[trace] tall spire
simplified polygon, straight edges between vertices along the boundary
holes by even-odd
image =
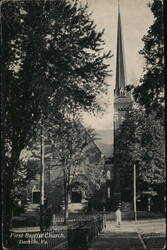
[[[118,18],[117,35],[117,50],[116,67],[116,80],[115,91],[115,95],[120,96],[120,94],[121,90],[125,91],[125,76],[124,65],[123,48],[122,33],[121,20],[120,11],[119,0],[118,1]]]

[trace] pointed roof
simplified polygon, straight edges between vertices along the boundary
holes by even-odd
[[[115,94],[118,95],[120,94],[120,89],[125,89],[125,73],[124,64],[123,47],[122,35],[121,18],[119,4],[118,5],[118,18],[117,35],[117,50],[116,67],[116,79]]]
[[[101,130],[96,130],[96,134],[95,143],[100,150],[103,155],[107,158],[109,158],[113,157],[113,145],[112,141],[113,131],[112,129],[99,129]]]

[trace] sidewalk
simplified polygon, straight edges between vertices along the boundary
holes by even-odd
[[[97,238],[90,243],[89,247],[94,249],[127,249],[135,249],[139,250],[140,249],[144,249],[143,246],[143,245],[136,232],[112,232],[102,231]]]
[[[132,221],[123,221],[120,227],[121,228],[118,228],[116,222],[107,222],[106,225],[106,229],[102,230],[105,232],[130,232],[147,233],[160,233],[165,234],[166,232],[166,223],[165,219],[157,219],[159,220],[153,219],[155,220],[150,220],[136,221],[138,222]]]
[[[130,249],[150,249],[154,248],[159,249],[166,249],[164,248],[163,248],[165,243],[165,219],[161,220],[154,220],[150,221],[146,220],[137,222],[131,221],[122,222],[120,229],[117,225],[116,222],[107,222],[106,224],[106,228],[100,233],[98,237],[91,242],[89,247],[99,249],[103,248],[107,248]]]

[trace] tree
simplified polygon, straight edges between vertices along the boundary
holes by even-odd
[[[13,184],[13,174],[17,168],[21,151],[27,145],[34,134],[37,124],[41,117],[49,112],[49,108],[54,108],[57,112],[57,116],[61,116],[59,108],[63,105],[75,105],[77,110],[84,109],[89,111],[94,110],[99,108],[96,101],[96,95],[101,92],[105,91],[106,87],[105,78],[108,74],[108,66],[105,61],[110,55],[101,51],[104,43],[102,39],[103,32],[97,32],[94,23],[90,20],[90,16],[87,12],[87,6],[79,6],[75,0],[73,4],[65,0],[61,1],[57,0],[55,1],[21,1],[4,3],[2,6],[2,57],[3,62],[2,89],[2,146],[4,145],[2,154],[3,172],[3,205],[4,235],[8,235],[11,219],[11,210],[12,206],[11,191]]]
[[[163,0],[153,0],[149,5],[150,8],[154,16],[154,22],[150,27],[146,35],[143,37],[144,47],[139,53],[144,56],[146,63],[144,69],[143,76],[140,80],[140,85],[134,88],[134,97],[136,101],[145,107],[147,113],[151,113],[152,111],[156,111],[158,116],[162,116],[164,107],[164,49],[164,38],[163,31],[164,33],[163,17]]]
[[[52,116],[52,121],[53,122],[49,121],[48,126],[46,124],[46,133],[48,137],[52,143],[52,149],[54,161],[58,164],[58,168],[61,169],[62,175],[64,195],[65,213],[64,222],[67,223],[68,219],[68,209],[69,197],[70,193],[74,187],[80,189],[78,190],[83,191],[89,196],[93,195],[94,190],[99,190],[104,180],[103,177],[103,170],[101,154],[95,145],[93,139],[93,135],[91,131],[83,127],[78,119],[71,118],[64,120],[59,123],[54,121]]]
[[[163,0],[153,0],[149,5],[154,17],[154,21],[147,33],[143,38],[144,46],[140,53],[145,59],[145,65],[142,78],[140,79],[140,83],[137,87],[133,87],[133,95],[136,102],[143,107],[142,113],[136,118],[136,122],[135,136],[136,140],[132,146],[131,150],[136,158],[138,162],[139,179],[142,179],[142,187],[149,188],[152,185],[162,191],[161,193],[163,193],[165,177],[165,168],[164,153],[165,149],[164,132],[164,71],[164,38],[163,31],[164,33],[163,14]],[[141,117],[140,122],[137,122],[139,117]],[[144,187],[143,182],[147,185]]]
[[[140,191],[144,188],[144,183],[147,188],[149,187],[161,185],[165,185],[165,158],[164,127],[162,121],[157,119],[155,114],[150,114],[149,117],[141,107],[140,108],[132,111],[121,125],[117,135],[115,156],[116,160],[116,165],[120,168],[122,189],[123,190],[129,187],[129,189],[133,190],[132,186],[133,184],[133,167],[135,163],[137,167],[137,178]]]
[[[103,169],[104,164],[101,153],[94,142],[94,135],[92,130],[83,127],[79,118],[74,115],[72,118],[69,112],[63,120],[57,120],[57,117],[52,113],[47,120],[43,123],[44,135],[44,147],[45,169],[49,176],[45,173],[45,187],[48,186],[45,190],[45,197],[47,197],[47,202],[51,205],[54,210],[55,205],[60,205],[62,201],[62,190],[65,207],[64,220],[66,224],[68,220],[68,208],[69,198],[73,188],[77,188],[79,192],[84,192],[87,197],[91,197],[97,189],[98,191],[104,182]],[[26,180],[30,180],[36,174],[40,172],[39,166],[40,158],[40,135],[38,134],[37,138],[31,146],[28,159],[25,164],[31,165],[27,170],[27,175]],[[50,171],[53,171],[52,178],[50,178]],[[31,166],[34,161],[35,166]]]

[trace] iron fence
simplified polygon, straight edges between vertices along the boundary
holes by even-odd
[[[47,250],[56,249],[85,248],[91,240],[95,238],[102,229],[104,225],[104,217],[102,214],[86,215],[76,214],[78,215],[70,215],[67,225],[63,225],[65,219],[61,216],[55,216],[55,224],[48,228],[45,232],[41,233],[40,231],[34,232],[27,232],[21,233],[23,232],[17,233],[11,232],[11,243],[14,247],[11,249],[17,250],[21,250],[40,249]]]

